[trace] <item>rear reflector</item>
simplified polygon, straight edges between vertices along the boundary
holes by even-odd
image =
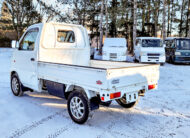
[[[116,98],[121,97],[121,92],[117,92],[115,93],[111,93],[110,95],[110,99],[112,99]]]
[[[102,85],[102,83],[99,79],[97,82],[96,80],[96,84],[101,85]]]
[[[104,101],[104,97],[101,97],[101,100]]]
[[[154,84],[152,85],[148,85],[148,88],[149,90],[157,88],[156,87],[156,85]]]

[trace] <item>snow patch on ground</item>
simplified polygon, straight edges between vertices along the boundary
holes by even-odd
[[[79,125],[72,122],[67,112],[66,100],[49,95],[46,93],[26,92],[23,97],[15,97],[11,92],[9,82],[9,76],[10,60],[12,49],[0,49],[0,127],[1,125],[0,133],[1,137],[12,137],[31,138],[35,137],[46,138],[68,137],[77,138],[82,138],[86,137],[91,138],[127,138],[125,137],[136,138],[153,137],[158,138],[162,137],[189,138],[190,122],[190,69],[189,65],[176,65],[166,64],[160,67],[160,75],[159,86],[157,90],[146,92],[145,97],[141,97],[137,106],[132,109],[124,109],[114,102],[110,107],[101,107],[99,110],[95,111],[93,117],[88,120],[84,125]]]

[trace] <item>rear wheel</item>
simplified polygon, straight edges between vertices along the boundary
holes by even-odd
[[[130,103],[127,103],[125,97],[123,97],[119,99],[116,99],[116,102],[121,106],[125,108],[131,108],[135,106],[136,104],[137,106],[138,100],[134,102]]]
[[[88,118],[89,114],[89,108],[88,101],[85,95],[79,92],[75,92],[77,91],[73,92],[69,95],[67,105],[68,111],[70,116],[73,121],[79,124],[81,124],[85,123]]]
[[[14,95],[17,96],[22,96],[23,94],[22,85],[19,79],[17,74],[13,74],[11,77],[11,89]]]

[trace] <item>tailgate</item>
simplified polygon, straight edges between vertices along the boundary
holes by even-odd
[[[107,69],[107,73],[108,85],[109,89],[116,88],[120,88],[128,86],[136,85],[140,84],[144,84],[146,83],[148,87],[148,85],[157,84],[159,79],[159,65],[147,65],[141,64],[143,65],[138,66],[118,68]]]

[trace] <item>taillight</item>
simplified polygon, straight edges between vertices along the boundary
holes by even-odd
[[[118,98],[121,97],[121,92],[117,92],[115,93],[111,93],[110,95],[110,99]]]
[[[101,97],[101,100],[104,101],[104,97]]]
[[[154,84],[152,85],[148,85],[148,88],[149,90],[157,88],[156,87],[156,85]]]

